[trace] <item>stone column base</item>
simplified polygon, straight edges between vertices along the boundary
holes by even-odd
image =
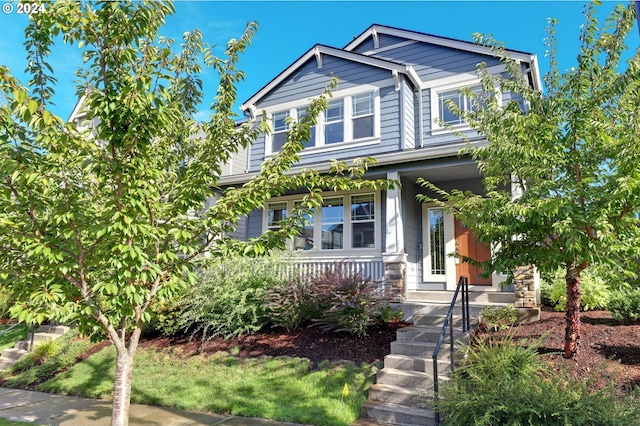
[[[396,303],[403,303],[406,299],[406,277],[405,273],[406,269],[406,254],[402,253],[383,253],[383,260],[385,269],[384,286],[384,299],[389,302]]]
[[[537,306],[536,275],[534,265],[528,265],[526,266],[521,266],[514,271],[514,280],[513,280],[515,295],[515,308],[533,308]]]

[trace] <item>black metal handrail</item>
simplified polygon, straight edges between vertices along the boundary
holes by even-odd
[[[469,285],[467,277],[461,276],[459,280],[451,303],[446,316],[432,356],[433,362],[434,390],[435,417],[436,425],[440,425],[440,413],[437,406],[439,399],[438,372],[438,368],[437,364],[440,348],[445,337],[448,325],[449,327],[450,346],[451,372],[455,369],[453,326],[452,316],[457,300],[459,294],[462,293],[461,301],[462,317],[462,328],[465,333],[470,331],[469,304]]]

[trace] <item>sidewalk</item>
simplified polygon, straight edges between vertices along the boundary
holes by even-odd
[[[0,418],[49,426],[109,426],[111,417],[111,402],[71,396],[64,396],[16,389],[0,388]],[[205,425],[228,426],[295,426],[295,424],[217,414],[201,413],[168,408],[135,404],[130,405],[129,426],[194,426]]]

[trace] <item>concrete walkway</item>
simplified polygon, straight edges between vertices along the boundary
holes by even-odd
[[[72,396],[64,396],[16,389],[0,388],[0,418],[49,426],[109,426],[111,416],[111,401],[96,400]],[[129,426],[194,426],[199,425],[234,426],[295,426],[295,424],[217,414],[194,412],[168,408],[135,404],[131,404]]]

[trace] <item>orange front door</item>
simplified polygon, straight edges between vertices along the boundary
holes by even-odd
[[[454,219],[456,252],[461,256],[467,256],[479,261],[485,261],[490,259],[491,254],[490,249],[487,245],[480,243],[470,230],[458,219]],[[491,278],[481,278],[479,275],[481,271],[477,268],[468,263],[464,263],[460,260],[456,260],[456,280],[461,276],[466,276],[469,280],[469,284],[478,285],[492,285]]]

